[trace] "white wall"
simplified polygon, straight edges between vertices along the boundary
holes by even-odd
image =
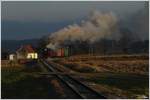
[[[10,54],[9,56],[9,60],[15,60],[15,56],[16,58],[15,54]]]

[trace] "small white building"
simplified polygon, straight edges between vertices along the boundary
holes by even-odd
[[[16,54],[10,54],[9,56],[9,60],[13,61],[16,60]]]

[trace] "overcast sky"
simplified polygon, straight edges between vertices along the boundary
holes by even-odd
[[[75,22],[79,22],[80,20],[85,18],[90,12],[94,10],[103,11],[110,11],[114,13],[119,18],[125,19],[124,18],[129,16],[141,9],[142,9],[146,6],[144,2],[140,1],[136,2],[126,1],[128,2],[113,2],[115,1],[107,2],[98,1],[90,2],[51,2],[53,1],[45,2],[25,2],[7,1],[3,1],[2,4],[2,39],[20,39],[35,38],[39,38],[44,35],[46,35],[59,29],[66,26],[66,25],[71,24]]]

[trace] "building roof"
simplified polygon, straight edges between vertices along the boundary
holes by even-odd
[[[35,52],[31,45],[23,45],[25,46],[21,46],[16,52],[21,52],[34,53]]]
[[[31,45],[25,45],[24,48],[26,52],[31,53],[35,52],[32,47]]]

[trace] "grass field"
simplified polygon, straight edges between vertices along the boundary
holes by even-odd
[[[85,82],[86,83],[96,84],[92,86],[92,87],[106,95],[107,97],[112,98],[144,98],[141,96],[145,96],[148,97],[149,95],[149,75],[148,77],[149,69],[149,57],[145,55],[140,56],[124,55],[121,55],[117,56],[78,56],[62,59],[58,59],[54,62],[60,63],[59,64],[63,65],[68,68],[79,73],[81,73],[80,77],[77,76],[76,78],[80,79],[80,80]]]
[[[21,66],[16,66],[18,67],[13,66],[13,67],[6,66],[1,68],[1,95],[2,99],[31,99],[50,98],[54,98],[58,97],[57,93],[56,92],[52,86],[51,86],[49,82],[45,77],[39,76],[36,73],[41,71],[39,67],[34,67],[28,66],[28,68],[23,65]]]
[[[55,61],[69,68],[78,72],[83,72],[87,73],[92,72],[112,72],[123,73],[127,73],[142,74],[148,74],[149,68],[149,60],[148,56],[133,56],[129,55],[127,56],[108,56],[96,57],[98,56],[92,57],[94,56],[88,57],[82,57],[76,56],[78,57],[72,57],[64,59],[59,60]]]
[[[149,93],[149,79],[148,75],[142,75],[126,74],[121,73],[123,74],[118,73],[120,74],[114,73],[101,73],[103,74],[96,75],[85,77],[80,80],[84,81],[83,80],[86,82],[91,82],[98,85],[102,87],[105,87],[105,90],[100,89],[97,91],[103,91],[105,95],[109,96],[107,97],[111,98],[111,96],[109,97],[110,93],[112,93],[110,94],[117,97],[124,98],[137,98],[137,96],[141,96],[143,95],[148,97]],[[115,88],[115,90],[117,91],[113,92]],[[97,87],[94,88],[98,89]]]
[[[96,56],[78,56],[66,58],[56,59],[52,61],[57,62],[57,65],[63,65],[64,65],[67,70],[68,68],[68,73],[71,69],[72,71],[77,73],[73,76],[77,78],[81,81],[84,82],[96,90],[103,94],[108,98],[129,98],[135,99],[136,98],[145,98],[142,96],[148,97],[149,95],[149,74],[148,76],[149,70],[149,57],[147,56],[136,56],[128,55],[124,56],[100,56],[102,57]],[[1,74],[1,95],[3,99],[12,99],[12,98],[16,99],[23,98],[28,99],[28,98],[32,99],[32,98],[36,99],[53,98],[62,98],[58,95],[61,93],[62,94],[63,89],[60,89],[60,93],[58,93],[58,89],[61,85],[55,80],[51,81],[45,77],[41,76],[39,76],[38,72],[44,72],[45,70],[36,63],[27,63],[23,65],[17,63],[11,64],[7,61],[2,61]],[[61,67],[57,66],[57,68]]]

